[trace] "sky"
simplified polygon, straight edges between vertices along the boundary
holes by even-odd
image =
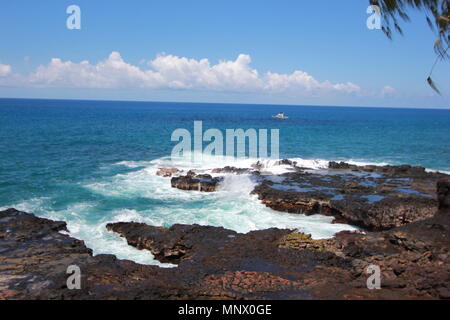
[[[166,0],[162,1],[146,0],[113,1],[109,0],[13,0],[0,3],[0,97],[17,98],[43,98],[167,101],[362,106],[439,108],[450,108],[450,65],[448,61],[440,62],[432,76],[443,95],[438,95],[425,83],[436,56],[432,46],[437,38],[427,24],[423,13],[411,12],[411,22],[403,24],[404,36],[396,34],[391,42],[380,30],[371,30],[366,26],[368,0],[331,1],[327,0],[239,0]],[[68,29],[66,20],[72,15],[65,12],[70,5],[77,5],[81,12],[81,29]]]

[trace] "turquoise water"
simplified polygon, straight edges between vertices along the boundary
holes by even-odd
[[[171,132],[179,127],[193,130],[193,120],[202,120],[204,129],[213,128],[224,129],[249,128],[280,129],[280,153],[282,158],[302,158],[306,163],[321,167],[329,160],[344,160],[358,162],[420,165],[433,170],[450,171],[450,110],[395,109],[254,105],[86,101],[0,99],[0,208],[14,207],[47,217],[67,221],[71,234],[84,240],[97,253],[111,253],[143,263],[155,263],[149,253],[138,251],[125,245],[123,240],[105,230],[104,225],[111,221],[139,221],[166,226],[176,223],[195,223],[222,226],[242,232],[270,227],[289,227],[312,233],[315,238],[329,237],[338,231],[352,228],[344,225],[332,225],[329,218],[320,216],[308,217],[278,213],[264,207],[255,199],[248,195],[254,184],[248,176],[226,178],[222,191],[216,194],[205,194],[175,190],[170,187],[170,180],[155,176],[156,169],[165,165],[175,143],[170,141]],[[283,121],[272,119],[271,115],[284,111],[290,118]],[[203,167],[213,168],[222,164],[212,160]],[[191,164],[179,162],[177,166],[188,168]],[[251,162],[240,163],[248,166]]]

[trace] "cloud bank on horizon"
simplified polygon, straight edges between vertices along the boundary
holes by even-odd
[[[367,95],[366,91],[353,82],[335,83],[328,81],[319,81],[305,71],[297,70],[289,74],[284,74],[271,72],[261,73],[251,67],[251,56],[241,53],[234,61],[226,60],[212,65],[208,59],[197,60],[178,56],[162,54],[147,62],[146,68],[141,68],[125,61],[119,52],[114,51],[106,59],[95,64],[85,60],[78,63],[54,58],[46,65],[39,66],[35,71],[28,74],[14,73],[11,66],[0,64],[0,86],[48,88],[98,88],[107,89],[124,88],[206,90],[210,91],[264,93],[274,94],[287,93],[297,96],[314,96],[322,94]],[[393,94],[395,89],[385,85],[378,94],[382,95]]]

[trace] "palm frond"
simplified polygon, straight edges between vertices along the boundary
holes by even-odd
[[[434,91],[440,95],[441,95],[441,93],[439,89],[437,87],[430,76],[429,78],[428,76],[427,81],[429,85]]]

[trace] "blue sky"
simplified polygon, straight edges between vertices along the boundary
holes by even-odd
[[[404,107],[450,107],[450,81],[449,62],[440,63],[433,76],[444,96],[437,96],[424,82],[436,57],[432,47],[436,37],[427,25],[423,14],[411,12],[412,22],[404,24],[405,36],[395,35],[393,41],[388,40],[381,31],[366,28],[368,0],[329,1],[291,0],[270,1],[198,0],[172,1],[48,0],[32,1],[14,0],[0,4],[0,97],[94,99],[222,102]],[[81,30],[69,30],[66,26],[66,8],[74,3],[81,8]],[[52,57],[60,60],[51,62]]]

